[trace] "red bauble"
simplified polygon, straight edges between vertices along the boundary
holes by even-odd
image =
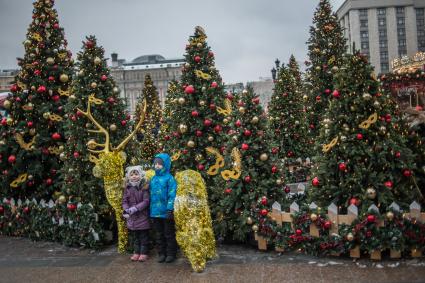
[[[233,100],[234,97],[231,92],[228,92],[226,96],[227,99],[232,100]]]
[[[284,188],[284,192],[288,194],[289,192],[290,194],[290,190],[291,191],[289,186],[285,186]]]
[[[316,96],[316,101],[319,102],[321,101],[321,97],[320,96]]]
[[[8,158],[8,162],[12,164],[16,162],[16,157],[14,155],[10,155]]]
[[[48,81],[52,82],[56,79],[52,76],[49,76],[48,79]]]
[[[250,183],[251,182],[251,178],[248,174],[248,176],[244,177],[244,181],[247,183]]]
[[[366,236],[370,238],[371,236],[372,238],[372,231],[368,230],[367,232],[366,230]]]
[[[56,22],[53,26],[54,29],[59,29],[59,24],[57,23]]]
[[[186,150],[185,148],[182,152],[183,154],[187,154],[188,152],[187,148]]]
[[[32,181],[28,181],[27,184],[28,187],[30,187],[34,186],[34,182]]]
[[[395,155],[396,158],[400,158],[401,157],[401,153],[400,152],[396,152]]]
[[[101,78],[102,81],[106,81],[108,77],[106,75],[102,75]]]
[[[360,133],[359,132],[356,136],[357,140],[362,140],[363,139],[363,135]]]
[[[330,94],[331,90],[329,89],[325,89],[325,92],[326,94]]]
[[[301,236],[302,234],[302,230],[300,229],[296,229],[296,234],[297,236]]]
[[[167,141],[169,141],[171,137],[168,135],[167,135],[163,138]]]
[[[271,171],[273,172],[271,173],[275,173],[278,172],[278,168],[276,166],[272,166]]]
[[[205,119],[204,122],[204,126],[208,127],[212,125],[212,121],[208,119]]]
[[[283,97],[287,97],[288,96],[288,92],[287,94],[286,92],[282,94]]]
[[[211,83],[211,86],[212,88],[216,88],[218,85],[218,83],[214,81]]]
[[[388,188],[392,188],[393,186],[393,182],[391,181],[387,181],[383,184]]]
[[[93,48],[94,47],[94,43],[91,41],[87,41],[85,45],[86,45],[86,48]]]
[[[108,97],[107,101],[109,102],[107,103],[113,104],[115,101],[116,100],[112,97]]]
[[[344,162],[340,162],[342,163],[339,163],[338,167],[340,171],[345,171],[346,169],[346,164]]]
[[[28,208],[30,207],[24,207],[23,210],[24,213],[28,213],[30,209]]]
[[[67,209],[70,211],[75,211],[77,207],[75,204],[69,203],[67,205]]]
[[[195,56],[194,58],[195,62],[199,63],[201,61],[201,57],[199,56]]]
[[[16,101],[19,102],[21,102],[21,98],[20,97],[16,97]]]
[[[216,133],[220,133],[222,131],[222,127],[220,125],[216,125],[214,128],[214,130]]]
[[[195,90],[193,86],[194,85],[189,85],[185,87],[184,92],[187,94],[193,94]]]
[[[356,205],[357,207],[358,203],[358,199],[355,198],[351,198],[350,201],[350,205]]]
[[[49,155],[50,153],[51,152],[47,149],[49,148],[42,148],[42,153],[45,155]]]
[[[47,178],[49,179],[45,179],[47,180],[45,181],[48,186],[49,184],[49,186],[53,184],[53,180],[51,178]]]
[[[42,93],[46,92],[46,87],[42,85],[38,87],[37,91],[38,93]]]
[[[250,135],[252,134],[250,130],[245,130],[244,133],[244,135],[248,137],[248,136],[252,136]]]
[[[56,140],[60,140],[61,139],[61,135],[58,133],[53,133],[52,135],[52,139]]]
[[[259,97],[256,97],[252,99],[252,101],[253,103],[258,105],[260,102],[260,101]]]
[[[30,121],[28,123],[27,121],[27,125],[29,128],[33,127],[33,123],[34,122]]]
[[[240,120],[238,120],[235,122],[235,126],[237,127],[241,127],[242,123]]]
[[[274,148],[276,147],[272,148],[272,152],[273,154],[277,154],[279,152],[278,148]]]
[[[375,215],[368,215],[367,217],[367,221],[370,223],[372,223],[376,221],[376,219]]]
[[[326,221],[323,225],[324,228],[326,229],[330,229],[332,225],[332,222],[330,221]]]
[[[230,188],[226,188],[225,191],[226,194],[230,194],[232,191],[232,189]]]
[[[288,151],[287,153],[287,157],[291,157],[295,154],[291,151]]]
[[[54,95],[53,97],[52,95],[52,100],[56,102],[58,102],[60,100],[60,96],[58,95]]]
[[[310,124],[309,128],[312,129],[316,128],[315,127],[314,124]]]
[[[7,118],[2,118],[1,123],[4,127],[5,126],[7,125]]]
[[[127,122],[126,120],[122,120],[121,123],[122,126],[126,126]]]
[[[209,57],[213,57],[214,55],[215,54],[211,51],[209,51],[208,54]]]
[[[14,84],[10,87],[10,91],[12,92],[16,92],[18,90],[18,86],[15,84]]]
[[[198,164],[197,168],[198,168],[199,171],[203,171],[205,168],[206,167],[202,164]]]
[[[2,206],[0,206],[0,213],[4,213],[4,207]]]
[[[41,71],[39,70],[35,70],[34,73],[35,76],[37,76],[41,75]]]
[[[404,169],[406,170],[403,170],[403,175],[406,177],[411,177],[412,175],[412,171],[408,169]]]
[[[199,116],[199,112],[195,110],[191,112],[191,115],[194,117],[198,117]]]
[[[84,116],[82,115],[84,114],[80,111],[78,109],[76,113],[78,117]]]
[[[262,205],[267,205],[267,198],[266,197],[262,197],[261,202]]]
[[[320,183],[318,177],[314,177],[312,181],[312,185],[316,187],[319,186]]]
[[[198,138],[199,137],[203,135],[203,132],[199,130],[196,130],[195,134]]]
[[[213,111],[216,109],[216,105],[212,103],[209,105],[210,110],[214,110]]]
[[[332,94],[333,97],[335,98],[339,98],[340,96],[340,94],[338,90],[334,90]]]
[[[243,149],[241,150],[248,150],[249,149],[249,145],[244,143],[243,143],[241,148]]]
[[[80,156],[79,152],[75,151],[73,154],[74,158],[78,158]]]
[[[72,121],[76,121],[77,119],[75,115],[71,115],[73,116],[70,116],[70,118]]]
[[[268,210],[266,209],[262,209],[261,212],[262,217],[263,216],[267,216],[268,212]]]

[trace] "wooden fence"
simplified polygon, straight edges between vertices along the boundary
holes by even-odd
[[[331,228],[329,230],[329,235],[338,234],[338,229],[340,224],[344,224],[351,225],[358,217],[358,208],[354,205],[350,205],[346,215],[338,214],[338,208],[335,204],[331,204],[328,208],[328,211],[327,215],[332,224]],[[292,224],[293,220],[292,215],[300,211],[299,206],[296,202],[292,203],[290,207],[290,212],[282,212],[280,203],[275,202],[272,206],[271,218],[276,220],[277,224],[281,226],[284,223],[291,223],[293,229],[295,228]],[[417,202],[413,202],[410,206],[410,212],[403,214],[407,217],[415,218],[425,224],[425,213],[421,213],[421,207]],[[267,240],[256,233],[255,237],[258,243],[258,249],[263,250],[267,250]],[[309,234],[313,237],[319,237],[319,231],[315,223],[311,223]],[[356,246],[354,249],[350,250],[350,257],[355,258],[360,258],[360,247]],[[371,259],[377,260],[381,260],[381,250],[376,250],[370,253]],[[390,250],[390,258],[401,258],[401,252],[394,250]],[[411,252],[412,257],[422,257],[422,251],[417,249],[412,249]],[[379,208],[373,205],[369,207],[368,211],[374,212],[379,214]],[[393,202],[390,207],[395,211],[400,212],[400,206]],[[318,207],[315,203],[311,203],[309,207],[313,210]],[[383,227],[385,222],[381,220],[377,223],[379,227]],[[283,252],[283,249],[276,247],[275,250],[279,252]]]

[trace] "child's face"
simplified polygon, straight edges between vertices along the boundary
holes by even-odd
[[[163,165],[159,163],[155,163],[154,166],[155,170],[161,170],[163,167]]]
[[[130,174],[130,181],[132,182],[136,182],[140,181],[140,176],[138,172],[136,171],[131,171]]]

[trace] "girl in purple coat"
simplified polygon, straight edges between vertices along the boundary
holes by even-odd
[[[133,233],[134,244],[134,253],[130,260],[134,261],[146,261],[148,257],[149,233],[150,226],[149,213],[149,204],[150,200],[149,189],[149,182],[147,182],[145,173],[140,166],[131,166],[126,168],[126,186],[122,202],[124,212],[123,216],[127,219],[127,226],[131,233]]]

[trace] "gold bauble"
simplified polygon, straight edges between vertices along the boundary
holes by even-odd
[[[28,175],[28,180],[33,180],[34,176],[33,178],[33,175]]]
[[[203,159],[203,158],[202,154],[198,154],[195,156],[195,160],[198,161],[204,160]]]
[[[49,65],[53,65],[55,62],[54,58],[50,57],[49,56],[46,60],[46,61]]]
[[[7,118],[6,120],[8,126],[9,124],[9,126],[13,124],[14,120],[12,118]]]
[[[87,143],[87,147],[90,149],[94,149],[96,148],[96,144],[97,144],[95,140],[93,139],[89,140]]]
[[[380,103],[377,101],[375,101],[373,105],[374,105],[375,108],[379,108],[380,107]]]
[[[64,146],[62,145],[60,146],[59,147],[59,151],[62,152],[64,151]]]
[[[313,213],[310,215],[310,218],[312,221],[316,221],[318,217],[317,214]]]
[[[198,42],[197,45],[198,48],[201,48],[203,46],[201,42]]]
[[[368,198],[371,199],[375,199],[376,197],[376,190],[374,188],[370,187],[368,187],[366,193]]]
[[[60,160],[64,161],[65,159],[66,161],[66,155],[63,151],[62,154],[61,152],[59,156]]]
[[[61,195],[58,199],[59,203],[63,204],[64,203],[66,202],[66,197],[63,195]]]
[[[345,136],[341,136],[341,141],[346,141],[347,137]]]
[[[114,87],[113,90],[113,91],[115,94],[119,93],[119,88],[118,87]]]
[[[276,182],[277,185],[281,185],[282,184],[282,180],[281,179],[277,179]]]
[[[202,100],[200,101],[199,102],[200,107],[201,106],[205,106],[206,104],[206,102]]]
[[[163,146],[163,143],[158,143],[158,147],[161,148],[163,148],[164,144]]]
[[[210,136],[206,139],[209,139],[207,140],[211,142],[214,141],[214,137],[212,136]]]
[[[259,228],[258,227],[257,225],[253,225],[252,228],[253,231],[256,232],[257,232]]]
[[[97,83],[96,82],[92,82],[90,86],[92,87],[90,88],[96,88],[97,87]]]
[[[85,72],[84,74],[84,70],[80,70],[78,73],[78,75],[82,77],[83,75],[84,77]]]
[[[224,124],[228,124],[229,122],[230,121],[226,118],[224,118],[223,121]]]
[[[102,58],[96,57],[94,59],[94,64],[98,65],[101,64],[102,60],[100,59]]]
[[[268,155],[265,153],[264,153],[260,155],[260,160],[262,161],[266,161],[268,159]]]
[[[31,41],[27,39],[27,40],[24,41],[24,45],[27,47],[31,45]]]
[[[6,109],[10,109],[11,105],[11,101],[6,99],[3,103],[3,107]]]
[[[33,128],[32,127],[29,131],[30,135],[34,136],[36,134],[36,130]]]
[[[86,123],[85,126],[86,128],[90,128],[91,126],[91,124],[90,123]]]
[[[181,124],[180,123],[179,128],[180,133],[184,134],[183,133],[187,132],[188,128],[188,126],[184,124]]]
[[[239,107],[238,111],[241,113],[245,113],[246,109],[243,107]]]
[[[390,211],[388,212],[387,212],[386,216],[389,221],[392,221],[394,218],[394,213]]]
[[[33,91],[37,90],[36,89],[36,87],[34,85],[29,88]]]
[[[259,119],[257,116],[254,116],[251,121],[251,123],[255,124],[258,123]]]
[[[191,140],[190,139],[187,143],[187,146],[191,148],[193,148],[195,146],[195,142]]]
[[[68,82],[69,78],[70,77],[66,74],[61,74],[59,80],[60,78],[60,81],[64,83]]]
[[[76,98],[76,96],[72,94],[72,95],[69,96],[70,101],[71,100],[75,100]]]
[[[364,100],[368,101],[373,97],[368,93],[364,93],[362,96]]]
[[[181,96],[178,100],[179,104],[181,104],[181,105],[185,103],[185,99],[182,97]]]
[[[304,95],[303,98],[304,101],[307,101],[308,100],[308,96],[306,95]]]
[[[232,137],[233,142],[237,143],[238,141],[238,137],[236,135]]]
[[[248,90],[244,89],[242,92],[242,94],[246,95],[248,92]]]
[[[117,130],[117,126],[115,124],[111,124],[109,128],[110,128],[111,131],[116,131]]]
[[[184,67],[185,66],[187,68],[191,67],[190,66],[190,64],[189,63],[185,63]]]
[[[350,106],[350,110],[353,112],[355,112],[357,110],[355,106],[351,105],[353,106]]]
[[[250,225],[254,222],[253,221],[251,217],[247,217],[246,222],[249,226]]]
[[[348,241],[353,241],[354,239],[354,235],[352,233],[348,233],[346,237]]]
[[[0,145],[5,145],[6,143],[4,140],[0,140]]]

